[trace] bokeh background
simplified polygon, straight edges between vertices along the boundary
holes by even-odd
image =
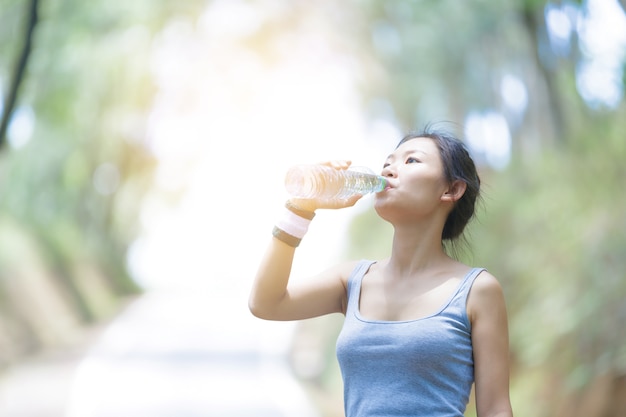
[[[250,282],[286,196],[281,182],[289,165],[345,158],[377,170],[402,134],[433,122],[465,139],[479,165],[485,188],[480,214],[470,229],[470,249],[461,254],[462,260],[486,267],[502,281],[509,307],[512,369],[511,394],[516,417],[625,417],[626,409],[626,21],[624,0],[547,1],[537,0],[413,1],[159,0],[1,0],[0,11],[0,417],[45,417],[342,416],[341,385],[333,344],[342,322],[338,315],[295,323],[270,323],[251,318],[246,305]],[[340,259],[386,257],[391,230],[375,216],[367,196],[352,209],[319,213],[297,255],[293,279],[304,279]],[[466,416],[475,416],[471,403]]]

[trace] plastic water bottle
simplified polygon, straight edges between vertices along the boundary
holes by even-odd
[[[285,177],[285,188],[291,196],[299,198],[345,199],[357,194],[363,195],[384,190],[387,184],[386,180],[381,176],[375,174],[371,169],[364,167],[353,167],[347,170],[340,170],[322,165],[296,165],[289,169]]]

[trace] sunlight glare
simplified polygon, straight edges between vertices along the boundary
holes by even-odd
[[[239,41],[250,33],[244,28],[221,28],[211,25],[235,13],[244,12],[245,20],[259,25],[280,11],[239,2],[218,1],[209,6],[197,31],[181,21],[166,29],[155,47],[154,71],[159,83],[159,93],[150,118],[149,143],[159,162],[157,177],[161,187],[172,192],[178,187],[181,194],[180,200],[169,208],[156,197],[149,199],[144,210],[151,214],[143,217],[143,235],[129,251],[130,269],[144,287],[205,286],[245,291],[270,237],[271,229],[287,196],[283,185],[284,175],[290,165],[301,163],[314,163],[332,159],[350,159],[356,164],[378,169],[386,151],[376,147],[360,110],[352,66],[324,37],[323,28],[310,28],[282,37],[271,58]],[[340,254],[349,217],[356,211],[347,210],[322,214],[303,243],[309,256],[297,256],[293,271],[309,275]],[[361,207],[369,203],[364,198]]]
[[[35,113],[30,106],[19,106],[13,113],[9,125],[7,135],[8,142],[11,147],[15,149],[18,149],[26,145],[30,140],[33,134],[35,127]],[[0,115],[2,113],[0,108]]]
[[[508,124],[504,116],[496,112],[491,111],[483,113],[475,112],[470,113],[466,119],[465,126],[465,135],[467,139],[469,147],[475,154],[475,158],[479,161],[483,160],[491,167],[497,169],[503,169],[508,165],[511,155],[511,144],[512,140]]]
[[[584,100],[592,107],[603,107],[614,108],[621,102],[624,92],[624,87],[621,79],[622,73],[622,63],[626,54],[626,16],[618,3],[614,0],[587,0],[587,16],[580,20],[578,30],[580,40],[581,50],[585,58],[577,69],[576,76],[577,87]]]
[[[500,92],[506,106],[516,114],[519,115],[523,114],[526,110],[528,103],[528,92],[526,87],[522,80],[510,74],[506,74],[501,81],[500,88]]]

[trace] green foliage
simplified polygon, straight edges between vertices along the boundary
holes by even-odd
[[[541,156],[529,163],[519,162],[503,173],[489,173],[486,210],[472,230],[476,258],[480,264],[487,266],[502,281],[509,305],[512,349],[517,366],[526,369],[540,368],[563,376],[565,391],[587,385],[596,377],[610,371],[622,372],[626,367],[625,345],[626,335],[621,330],[626,314],[624,271],[626,267],[626,223],[623,218],[626,208],[624,189],[626,151],[618,122],[607,123],[603,120],[591,126],[571,141],[578,145],[564,149],[545,149]],[[546,386],[536,385],[534,395]]]
[[[32,349],[43,348],[64,338],[47,338],[42,335],[46,316],[23,311],[19,305],[38,303],[51,308],[65,308],[68,320],[80,325],[100,320],[112,314],[122,299],[140,291],[126,269],[126,250],[140,231],[138,218],[142,200],[151,187],[156,162],[145,143],[145,124],[156,91],[150,70],[153,36],[164,24],[177,17],[196,15],[205,4],[197,1],[170,2],[156,1],[111,2],[105,1],[82,2],[55,0],[41,2],[32,50],[16,108],[29,110],[33,114],[31,135],[19,144],[4,148],[0,158],[0,211],[5,221],[0,223],[0,236],[29,243],[13,249],[5,238],[1,242],[5,256],[0,256],[0,292],[3,301],[0,310],[0,363],[7,363]],[[0,3],[0,91],[4,99],[21,40],[25,9],[24,2],[9,0]],[[28,282],[35,273],[41,288],[49,286],[55,290],[34,293],[18,282]],[[16,325],[22,332],[11,332]]]
[[[368,6],[364,11],[371,20],[368,46],[370,54],[376,57],[384,75],[379,83],[363,85],[365,99],[374,103],[380,100],[387,101],[398,124],[405,129],[410,129],[432,120],[447,120],[462,121],[467,107],[482,109],[498,107],[497,88],[498,77],[507,72],[522,75],[523,57],[514,53],[528,46],[528,35],[515,2],[457,2],[453,1],[423,2],[405,1],[383,2],[363,2]],[[380,106],[368,106],[374,117],[381,117]]]

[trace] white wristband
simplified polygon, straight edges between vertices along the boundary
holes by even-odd
[[[311,220],[301,217],[286,208],[285,210],[282,217],[276,224],[276,228],[277,227],[288,234],[297,238],[302,239],[305,235],[311,222]]]

